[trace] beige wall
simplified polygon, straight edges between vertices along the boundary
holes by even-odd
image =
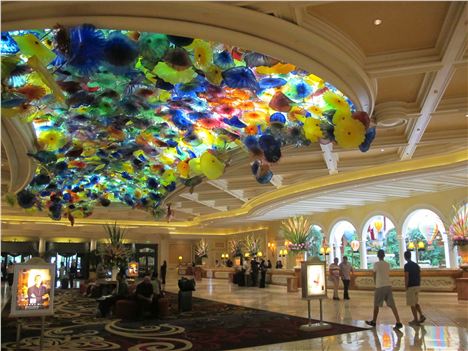
[[[192,241],[186,241],[178,240],[176,241],[170,241],[169,243],[168,264],[173,265],[177,265],[179,262],[178,257],[181,256],[183,257],[182,262],[187,263],[192,261]]]

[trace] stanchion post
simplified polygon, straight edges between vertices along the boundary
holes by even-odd
[[[21,318],[17,318],[17,325],[16,342],[16,350],[19,350],[20,337],[21,333],[21,322],[22,324]]]
[[[40,350],[44,349],[43,348],[44,335],[45,323],[45,316],[41,316],[41,327],[40,344]]]

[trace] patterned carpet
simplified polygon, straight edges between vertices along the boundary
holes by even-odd
[[[80,296],[77,290],[60,291],[56,291],[55,312],[54,317],[47,317],[43,350],[77,351],[112,350],[146,351],[157,350],[225,350],[306,339],[359,331],[363,329],[345,325],[333,324],[333,329],[311,333],[302,332],[297,327],[308,322],[305,319],[266,311],[253,309],[196,298],[193,298],[193,310],[189,312],[177,313],[177,294],[167,294],[171,301],[170,317],[163,319],[149,319],[142,321],[124,321],[117,319],[96,317],[97,303],[92,299]],[[40,331],[40,318],[29,319],[23,326],[20,350],[38,350]],[[1,337],[2,350],[14,350],[16,345],[16,320],[8,318],[9,306],[7,306],[2,317]]]

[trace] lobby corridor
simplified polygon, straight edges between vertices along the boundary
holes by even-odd
[[[366,331],[287,343],[268,345],[247,349],[251,350],[379,350],[468,350],[468,302],[458,302],[456,293],[421,293],[420,298],[422,308],[427,318],[426,322],[419,327],[414,327],[407,324],[412,318],[410,308],[406,306],[404,292],[393,292],[402,322],[404,326],[399,334],[393,330],[394,320],[390,309],[386,306],[380,310],[377,327]],[[300,297],[300,293],[287,293],[284,286],[269,285],[264,289],[249,287],[239,287],[222,279],[211,279],[203,278],[202,282],[198,282],[193,296],[241,306],[261,309],[303,317],[307,317],[307,302]],[[350,291],[350,300],[344,300],[336,301],[329,299],[323,301],[324,320],[337,323],[348,324],[366,328],[364,321],[370,319],[373,306],[373,291]],[[170,274],[167,280],[166,291],[177,292],[177,281],[178,277],[174,274]],[[311,301],[312,318],[319,319],[319,302]],[[327,296],[332,296],[330,289]]]

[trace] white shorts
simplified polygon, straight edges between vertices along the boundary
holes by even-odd
[[[408,287],[406,291],[406,301],[408,306],[415,306],[419,301],[419,296],[420,286],[414,286],[412,287]]]

